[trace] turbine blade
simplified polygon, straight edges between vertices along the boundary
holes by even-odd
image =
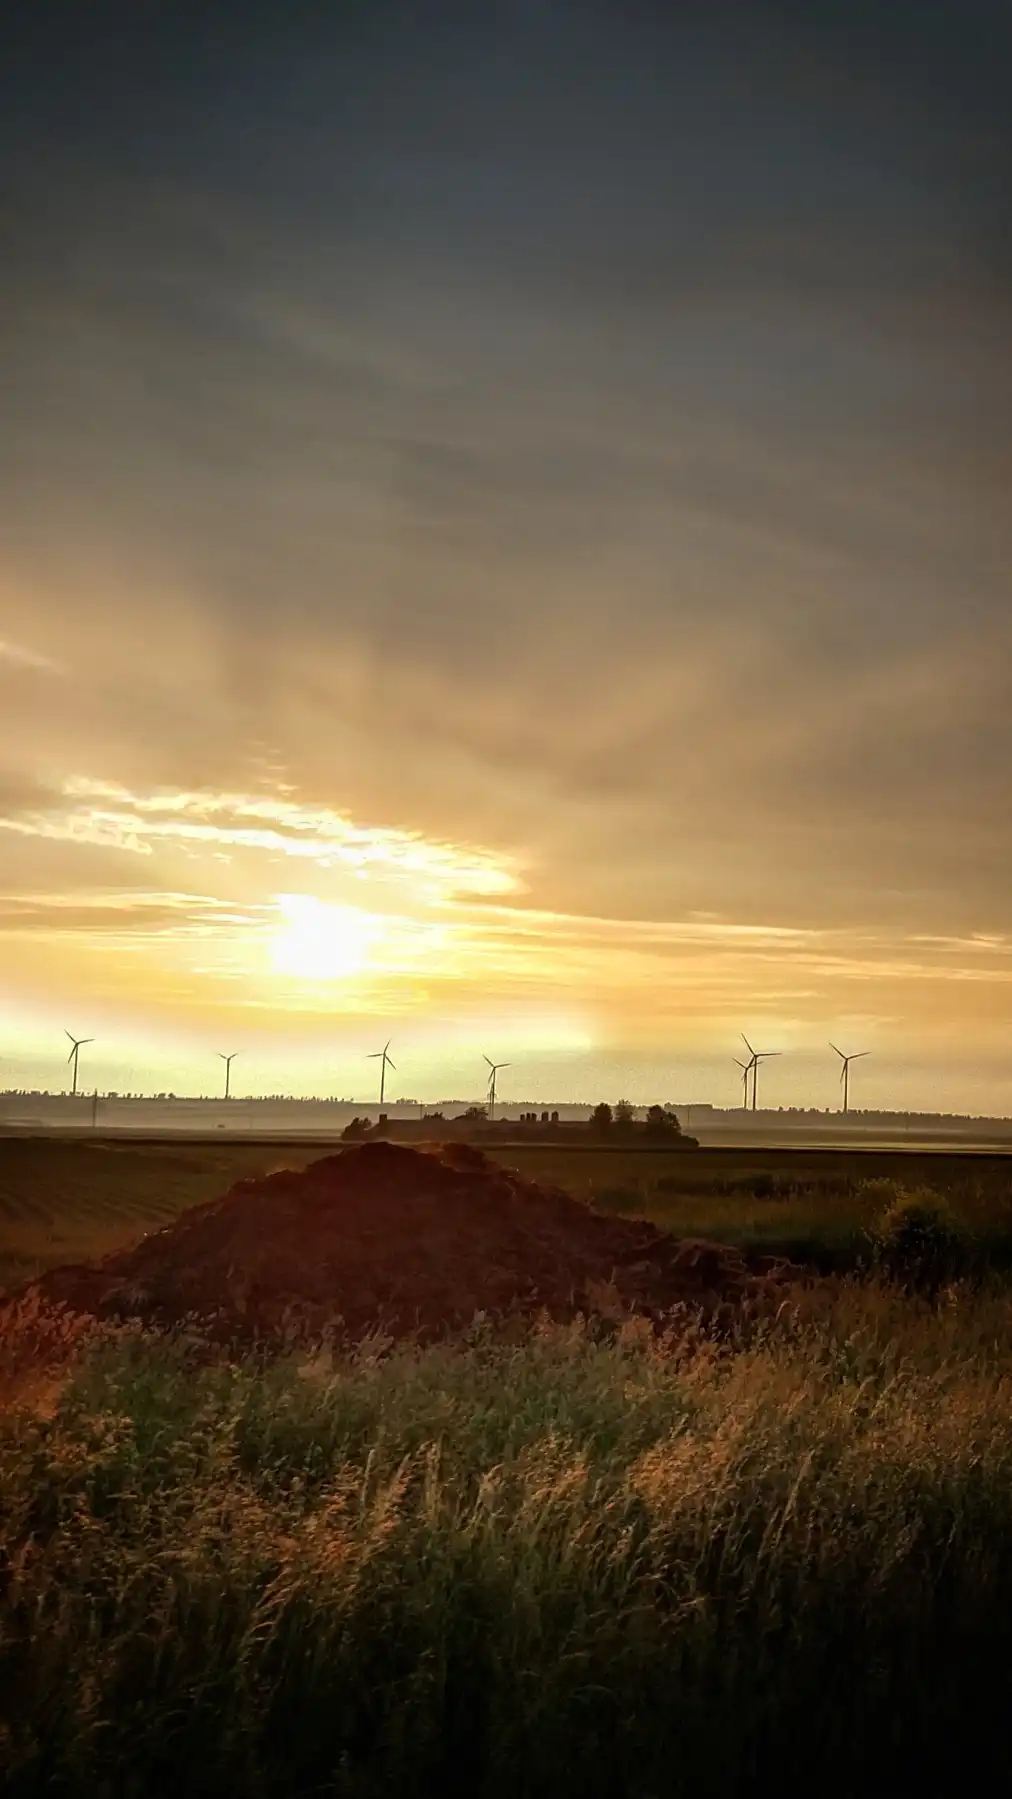
[[[396,1066],[389,1057],[386,1059],[388,1067],[396,1071]]]
[[[829,1046],[840,1056],[842,1060],[846,1061],[847,1058],[841,1050],[834,1044],[830,1042]]]
[[[756,1054],[752,1046],[744,1033],[740,1033],[744,1042],[751,1055]]]

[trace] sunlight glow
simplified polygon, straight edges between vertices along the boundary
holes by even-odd
[[[307,980],[332,980],[356,974],[366,966],[370,948],[380,936],[379,922],[366,913],[343,905],[328,904],[306,895],[282,894],[275,897],[283,921],[271,938],[271,961],[276,972]]]

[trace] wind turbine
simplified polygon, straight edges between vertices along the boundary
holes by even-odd
[[[512,1066],[507,1062],[494,1063],[487,1055],[483,1056],[490,1070],[488,1085],[488,1114],[490,1122],[494,1119],[494,1108],[496,1100],[496,1077],[499,1070]]]
[[[64,1032],[73,1046],[67,1059],[73,1067],[72,1096],[76,1096],[78,1079],[78,1060],[80,1048],[86,1044],[93,1043],[95,1039],[75,1039],[69,1031]]]
[[[861,1058],[871,1053],[867,1051],[845,1054],[834,1044],[830,1041],[830,1046],[841,1059],[841,1080],[843,1091],[843,1105],[842,1109],[844,1114],[848,1113],[849,1090],[849,1066],[851,1061]]]
[[[743,1109],[748,1110],[748,1077],[753,1065],[752,1061],[747,1064],[741,1062],[738,1058],[734,1058],[735,1064],[743,1072]]]
[[[230,1096],[230,1077],[231,1063],[239,1052],[232,1052],[227,1055],[222,1052],[217,1052],[220,1060],[221,1059],[225,1062],[226,1068],[224,1098],[227,1100]]]
[[[379,1103],[383,1106],[385,1095],[385,1081],[386,1071],[388,1066],[392,1069],[397,1068],[388,1055],[390,1039],[389,1039],[381,1052],[372,1052],[366,1059],[381,1059],[381,1077]]]
[[[752,1111],[755,1112],[757,1108],[757,1072],[760,1061],[771,1057],[778,1056],[781,1052],[764,1052],[756,1051],[742,1032],[743,1040],[750,1053],[751,1059],[750,1066],[752,1074]]]

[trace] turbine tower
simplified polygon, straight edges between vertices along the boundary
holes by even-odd
[[[372,1052],[366,1059],[381,1059],[381,1076],[379,1102],[382,1107],[385,1097],[385,1081],[387,1066],[394,1070],[396,1066],[389,1057],[388,1053],[390,1040],[389,1039],[381,1052]]]
[[[226,1101],[230,1096],[230,1078],[231,1064],[235,1057],[240,1052],[232,1052],[227,1055],[222,1052],[218,1052],[219,1059],[223,1060],[226,1066],[224,1097]]]
[[[494,1118],[494,1109],[496,1101],[496,1077],[499,1070],[511,1066],[508,1062],[493,1063],[485,1054],[483,1058],[486,1062],[490,1070],[488,1082],[488,1114],[490,1123]]]
[[[852,1061],[863,1057],[871,1053],[867,1051],[845,1054],[834,1044],[830,1041],[830,1046],[841,1059],[841,1080],[843,1092],[843,1099],[842,1112],[847,1115],[849,1102],[849,1066]]]
[[[742,1063],[738,1058],[734,1058],[735,1064],[742,1072],[743,1080],[743,1110],[748,1110],[748,1085],[749,1075],[753,1066],[752,1062],[747,1063]]]
[[[93,1043],[95,1039],[75,1039],[69,1031],[64,1032],[71,1043],[72,1047],[67,1059],[73,1068],[72,1089],[72,1096],[76,1096],[78,1083],[78,1060],[80,1048],[86,1044]]]
[[[754,1114],[757,1108],[757,1073],[759,1064],[762,1060],[777,1056],[781,1052],[756,1051],[742,1032],[743,1040],[750,1053],[751,1059],[749,1066],[752,1073],[752,1104],[751,1108]]]

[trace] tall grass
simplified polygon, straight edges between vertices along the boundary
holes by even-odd
[[[268,1367],[212,1362],[197,1341],[127,1332],[87,1351],[48,1413],[12,1408],[0,1439],[0,1763],[10,1795],[316,1794],[401,1796],[461,1790],[485,1799],[554,1793],[659,1795],[872,1790],[902,1779],[938,1791],[1003,1750],[1012,1663],[1012,1309],[1006,1296],[949,1291],[935,1306],[854,1284],[825,1313],[808,1297],[748,1347],[718,1347],[700,1337],[656,1344],[631,1326],[609,1342],[582,1327],[542,1329],[509,1346],[476,1329],[466,1347],[389,1351],[375,1343],[348,1361],[289,1353]]]

